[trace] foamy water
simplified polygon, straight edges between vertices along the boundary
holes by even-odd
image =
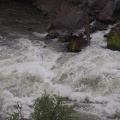
[[[59,52],[64,50],[60,47],[64,47],[63,43],[57,43],[57,39],[49,41],[44,41],[44,36],[47,35],[36,31],[25,31],[28,27],[27,25],[15,26],[15,28],[10,27],[9,24],[0,24],[0,58],[0,116],[6,116],[7,112],[11,111],[11,106],[17,103],[21,104],[23,109],[22,110],[23,115],[27,118],[32,111],[32,106],[35,99],[39,97],[45,92],[52,95],[53,94],[59,95],[67,97],[71,100],[76,103],[76,107],[78,111],[86,113],[90,113],[94,115],[100,116],[102,120],[115,119],[115,115],[118,116],[117,120],[120,118],[119,114],[120,112],[120,52],[116,51],[112,51],[105,48],[106,46],[106,41],[103,36],[107,31],[97,32],[91,35],[92,39],[91,41],[91,45],[82,50],[82,52],[78,53]],[[33,23],[37,22],[33,20],[33,22],[29,21],[32,27],[37,27]],[[5,19],[0,19],[0,23]],[[40,22],[36,24],[40,27]]]
[[[120,53],[117,51],[112,51],[107,49],[101,48],[106,45],[106,41],[103,39],[103,35],[104,31],[102,32],[98,32],[92,35],[93,38],[91,42],[92,44],[79,53],[67,53],[57,52],[49,47],[44,48],[45,45],[43,41],[32,41],[26,38],[15,39],[15,45],[18,47],[15,49],[6,45],[2,45],[0,48],[0,97],[2,108],[1,115],[3,111],[9,111],[11,106],[19,102],[23,107],[23,113],[27,118],[31,111],[31,106],[36,98],[41,96],[45,92],[49,94],[55,94],[64,96],[76,102],[78,110],[95,114],[100,116],[104,118],[107,116],[111,116],[119,112],[120,108],[120,102],[119,100],[120,96],[119,91],[120,93]],[[41,37],[45,36],[42,33],[42,35],[38,33]]]

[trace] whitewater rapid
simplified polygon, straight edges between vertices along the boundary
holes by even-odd
[[[55,94],[67,97],[72,100],[76,102],[78,110],[98,115],[104,118],[108,116],[112,116],[117,113],[119,113],[120,107],[120,100],[119,102],[120,94],[120,53],[117,51],[113,51],[106,49],[105,50],[106,42],[103,37],[105,31],[99,32],[92,35],[91,45],[87,47],[80,53],[76,53],[58,52],[50,46],[45,45],[44,41],[38,40],[46,34],[37,33],[37,37],[41,37],[37,40],[31,40],[27,38],[22,37],[15,39],[11,46],[5,45],[1,45],[0,48],[0,98],[2,110],[1,113],[2,115],[4,111],[9,111],[10,107],[11,106],[17,103],[21,104],[23,108],[23,113],[27,118],[31,111],[31,106],[36,98],[39,97],[45,92],[49,94]],[[0,39],[4,39],[1,35]],[[16,48],[12,47],[16,45]]]
[[[27,119],[32,111],[32,106],[36,98],[40,97],[44,93],[60,95],[66,97],[71,100],[76,104],[76,109],[81,112],[86,113],[86,117],[88,114],[87,113],[95,115],[100,117],[105,120],[109,119],[116,120],[120,120],[120,73],[120,52],[106,49],[106,39],[102,36],[110,30],[106,31],[97,32],[91,35],[91,45],[83,49],[82,52],[76,53],[65,52],[65,46],[56,39],[49,41],[44,40],[45,33],[39,32],[43,28],[39,20],[27,19],[32,17],[31,16],[25,17],[27,18],[20,21],[17,20],[21,19],[16,14],[12,16],[16,18],[12,18],[10,13],[9,19],[6,19],[4,12],[8,12],[13,11],[13,8],[8,10],[3,6],[4,11],[0,10],[2,16],[0,20],[0,116],[6,116],[7,112],[11,111],[12,106],[18,103],[22,105],[22,113]],[[30,31],[26,30],[30,27],[37,28],[37,30]],[[13,24],[13,20],[17,18],[16,23],[17,24]],[[18,7],[15,8],[19,11]]]

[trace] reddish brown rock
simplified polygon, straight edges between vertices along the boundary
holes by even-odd
[[[70,41],[68,48],[68,51],[71,52],[80,52],[82,48],[88,44],[87,40],[82,37],[74,36],[73,36]]]

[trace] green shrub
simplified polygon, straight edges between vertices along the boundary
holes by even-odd
[[[57,96],[55,95],[51,97],[50,95],[46,94],[45,93],[42,97],[37,99],[34,104],[34,111],[30,116],[30,120],[78,120],[78,118],[75,114],[75,111],[72,105],[67,105],[67,100],[63,97]],[[18,104],[14,106],[13,106],[15,110],[13,111],[16,111],[11,114],[10,113],[6,119],[7,120],[21,120],[23,119],[22,112],[21,114],[22,107]]]
[[[7,116],[6,120],[21,120],[23,117],[21,112],[22,110],[22,106],[21,105],[17,103],[18,104],[13,106],[14,112],[10,114],[8,114],[8,118]]]
[[[78,118],[74,115],[75,111],[74,112],[73,106],[71,106],[65,105],[65,100],[66,102],[65,98],[59,96],[55,96],[51,97],[48,95],[47,94],[43,95],[40,99],[37,99],[34,105],[35,106],[34,111],[31,115],[31,120],[78,120]]]

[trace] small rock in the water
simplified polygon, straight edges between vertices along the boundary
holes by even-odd
[[[53,39],[58,37],[59,35],[59,33],[57,31],[53,30],[49,32],[45,37],[47,39]]]
[[[71,52],[80,52],[82,48],[83,47],[87,45],[88,43],[86,39],[82,37],[74,36],[73,36],[70,41],[69,45],[68,46],[68,51]]]
[[[107,48],[111,49],[112,50],[119,50],[120,52],[120,34],[116,31],[118,30],[112,29],[109,34],[108,37],[107,44]]]

